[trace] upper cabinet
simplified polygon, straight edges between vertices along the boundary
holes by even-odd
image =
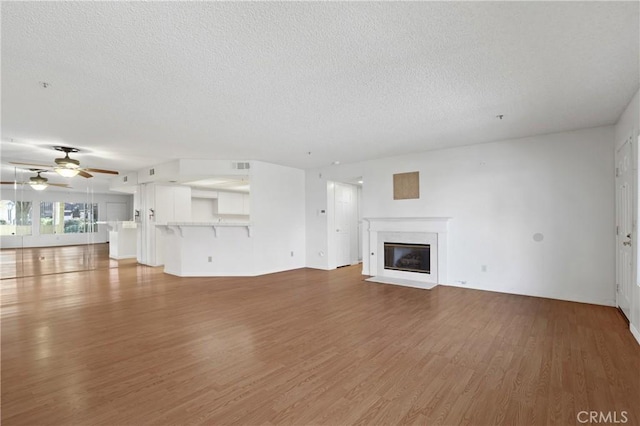
[[[156,224],[164,224],[168,222],[179,221],[188,221],[191,217],[191,188],[183,186],[169,186],[155,185],[155,198],[154,207],[148,206],[155,209],[153,215]]]
[[[237,215],[250,215],[250,201],[249,194],[226,192],[218,192],[218,214]]]
[[[250,213],[250,198],[249,194],[242,194],[243,196],[243,214],[245,215],[249,215]]]

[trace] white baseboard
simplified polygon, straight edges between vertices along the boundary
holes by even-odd
[[[636,327],[632,324],[630,322],[630,330],[632,334],[635,338],[638,343],[640,344],[640,333]]]
[[[599,300],[595,300],[587,298],[575,297],[567,297],[563,295],[550,294],[534,292],[526,292],[515,290],[498,289],[488,288],[482,286],[464,285],[457,283],[440,283],[440,285],[444,285],[475,290],[479,290],[507,294],[543,298],[565,301],[590,304],[605,306],[615,307],[615,299]]]
[[[404,279],[379,276],[375,276],[364,280],[367,281],[376,283],[389,284],[410,287],[430,290],[439,284],[436,283],[429,283],[425,282],[415,281]]]
[[[137,256],[135,255],[127,255],[123,256],[109,256],[110,259],[116,260],[133,259],[137,258]]]

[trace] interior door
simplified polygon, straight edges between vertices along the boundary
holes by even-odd
[[[337,183],[335,185],[335,215],[336,237],[336,267],[351,265],[351,239],[352,225],[350,219],[354,206],[353,191],[348,186]]]
[[[632,217],[633,209],[633,183],[632,142],[629,138],[616,153],[616,245],[616,298],[618,307],[630,318],[630,307],[633,265],[633,221]]]

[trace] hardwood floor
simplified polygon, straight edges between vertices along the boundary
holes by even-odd
[[[125,264],[118,268],[2,280],[2,425],[282,424],[368,424],[474,425],[577,424],[576,415],[583,411],[624,412],[629,424],[640,424],[640,348],[614,308],[441,286],[430,291],[364,282],[358,266],[329,271],[303,269],[253,278],[179,278],[163,274],[161,269]]]

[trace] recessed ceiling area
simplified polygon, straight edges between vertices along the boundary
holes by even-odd
[[[135,170],[179,158],[234,159],[259,160],[301,168],[330,165],[335,160],[345,163],[433,149],[613,124],[638,88],[639,2],[22,2],[2,2],[2,161],[20,160],[45,161],[54,158],[51,145],[80,147],[79,160],[86,166],[119,170]]]
[[[238,179],[238,176],[227,177],[223,176],[217,176],[217,177],[198,180],[194,181],[184,182],[180,184],[192,187],[192,188],[230,191],[239,192],[250,192],[250,187],[249,178],[247,177]]]

